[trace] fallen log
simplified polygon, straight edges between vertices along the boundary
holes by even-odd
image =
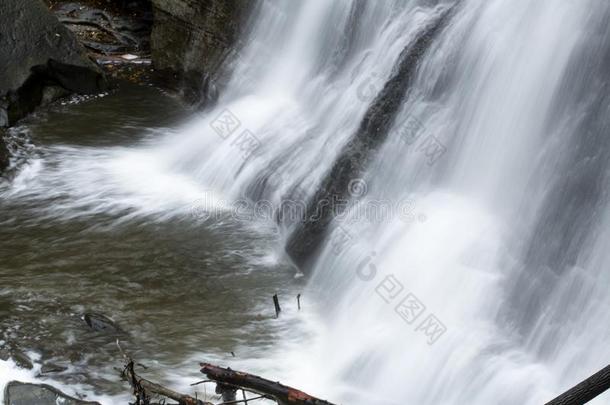
[[[153,394],[168,398],[178,402],[179,405],[215,405],[211,403],[202,401],[190,396],[179,393],[143,378],[137,375],[134,370],[134,364],[132,360],[130,360],[123,370],[123,377],[129,382],[133,389],[136,397],[135,405],[145,405],[150,404],[150,394]]]
[[[281,405],[333,405],[332,403],[311,396],[299,390],[258,376],[221,367],[206,363],[201,363],[201,372],[209,378],[219,384],[231,386],[253,392],[266,397],[270,397]]]
[[[581,405],[590,401],[609,389],[610,389],[610,365],[598,372],[546,404],[547,405]]]

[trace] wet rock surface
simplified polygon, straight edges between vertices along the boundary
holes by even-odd
[[[125,334],[125,332],[110,318],[102,314],[93,312],[88,313],[84,314],[83,319],[88,326],[94,331],[112,334]]]
[[[53,387],[45,384],[36,384],[24,383],[16,381],[12,381],[5,387],[5,405],[55,405],[59,404],[66,405],[90,405],[99,404],[96,402],[84,401],[67,395]]]
[[[94,1],[77,1],[59,2],[55,1],[50,3],[51,10],[58,16],[59,20],[75,33],[84,46],[95,53],[103,55],[128,53],[129,52],[148,53],[150,34],[152,23],[152,9],[149,1],[142,0],[137,1],[114,2]]]
[[[342,203],[350,199],[350,183],[364,174],[380,147],[386,139],[401,105],[408,95],[421,59],[436,38],[447,24],[454,12],[455,8],[449,8],[437,19],[424,28],[414,40],[406,46],[399,57],[394,73],[369,107],[357,131],[341,152],[334,165],[323,180],[316,193],[308,204],[306,217],[288,239],[286,250],[300,270],[308,269],[315,254],[325,239],[328,228],[335,215],[342,213],[346,205]]]
[[[103,72],[87,56],[85,50],[75,37],[47,8],[44,3],[38,0],[4,0],[0,9],[0,60],[9,62],[0,64],[0,127],[12,126],[20,119],[30,113],[37,107],[51,102],[70,93],[78,93],[87,94],[107,90],[107,83]],[[7,151],[4,141],[0,137],[0,172],[8,166]]]
[[[63,366],[52,363],[46,363],[42,365],[40,372],[41,375],[48,374],[56,373],[60,373],[67,370],[68,368]]]
[[[184,97],[190,102],[212,102],[216,97],[218,89],[223,86],[226,79],[222,74],[220,67],[236,48],[239,37],[256,2],[236,1],[162,0],[153,0],[154,14],[155,19],[151,36],[151,52],[155,68],[165,86],[182,91]]]
[[[43,89],[49,85],[58,85],[71,92],[87,93],[104,90],[106,85],[102,72],[87,56],[85,51],[71,32],[59,22],[55,16],[39,0],[5,0],[0,11],[0,59],[11,62],[0,65],[0,96],[4,101],[8,115],[8,126],[13,124],[43,102]]]
[[[150,37],[153,20],[152,6],[149,0],[127,0],[123,1],[105,0],[78,0],[74,1],[52,0],[47,0],[49,7],[64,25],[72,31],[87,50],[91,58],[95,60],[110,77],[146,83],[151,81]]]
[[[4,129],[0,127],[0,173],[6,169],[9,165],[10,161],[9,151],[8,150],[4,140],[5,133]]]

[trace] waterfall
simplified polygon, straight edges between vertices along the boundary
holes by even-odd
[[[606,289],[609,277],[602,264],[608,260],[608,136],[608,22],[610,7],[601,1],[540,1],[472,0],[461,3],[440,34],[422,52],[415,76],[379,151],[371,156],[358,179],[366,189],[325,231],[323,248],[313,254],[312,290],[318,291],[326,309],[317,342],[300,365],[301,381],[317,381],[311,388],[340,402],[354,404],[540,404],[608,363],[610,351],[604,343],[610,331],[602,315],[610,304]],[[212,139],[217,145],[205,159],[195,158],[183,163],[189,171],[193,160],[203,160],[202,179],[237,198],[244,195],[277,203],[298,188],[309,205],[327,184],[323,182],[397,67],[402,50],[455,3],[420,1],[398,2],[308,2],[288,11],[285,2],[265,2],[244,58],[235,67],[234,81],[206,122],[228,110],[255,136],[259,146],[244,159],[231,142]],[[269,184],[268,177],[279,175],[281,181]]]
[[[16,179],[14,193],[31,195],[52,189],[75,197],[61,207],[72,216],[99,210],[130,210],[128,215],[160,213],[167,217],[188,210],[196,200],[205,212],[224,210],[236,201],[265,202],[274,210],[287,200],[306,202],[311,215],[320,199],[334,197],[326,193],[334,172],[341,173],[341,197],[347,200],[344,208],[328,216],[323,230],[306,236],[320,238],[295,261],[309,267],[309,292],[319,300],[315,337],[297,349],[304,353],[280,353],[289,368],[288,379],[313,394],[343,404],[541,404],[610,362],[608,310],[610,275],[603,266],[610,260],[609,160],[610,3],[603,0],[335,0],[282,1],[261,0],[242,50],[226,66],[233,74],[217,103],[180,129],[142,147],[107,152],[92,170],[90,157],[77,156],[41,181],[29,172]],[[388,101],[397,73],[407,71],[409,78],[373,149],[359,149],[349,157],[367,163],[352,172],[335,167],[357,141],[367,143],[371,132],[362,130],[374,107]],[[263,219],[282,228],[277,252],[282,252],[301,231],[302,221],[274,216]],[[424,43],[419,40],[441,21],[443,25]],[[405,54],[409,54],[414,65],[400,67]]]

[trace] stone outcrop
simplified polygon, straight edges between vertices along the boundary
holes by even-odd
[[[290,236],[286,245],[286,251],[300,269],[306,269],[323,242],[329,226],[336,215],[342,213],[350,196],[349,189],[351,181],[362,176],[376,155],[377,151],[385,141],[403,102],[407,98],[420,61],[435,39],[446,25],[455,9],[450,8],[434,21],[422,29],[418,36],[402,50],[393,74],[367,110],[358,130],[353,136],[350,142],[344,147],[332,168],[323,180],[316,193],[308,203],[306,217]]]
[[[153,17],[151,0],[128,0],[111,2],[98,0],[46,0],[49,4],[49,8],[54,12],[61,22],[69,28],[94,58],[105,60],[104,56],[128,54],[142,55],[149,53],[149,43]]]
[[[0,9],[0,83],[0,126],[10,126],[40,105],[71,93],[93,93],[103,91],[108,87],[102,71],[87,57],[84,49],[70,31],[58,21],[41,0],[3,0]],[[2,157],[4,148],[0,147],[0,170],[2,170]]]
[[[229,0],[217,1],[183,0],[153,0],[154,21],[151,39],[151,50],[154,67],[166,86],[180,91],[189,102],[210,102],[215,99],[219,88],[222,88],[226,80],[220,69],[223,63],[235,48],[240,34],[256,1]]]
[[[96,402],[83,401],[69,396],[51,386],[44,384],[34,384],[13,381],[6,385],[4,399],[5,405],[54,405],[58,404],[69,405],[100,405]]]
[[[62,23],[72,31],[88,52],[90,57],[105,71],[109,80],[119,82],[125,80],[141,84],[150,84],[152,80],[152,72],[150,56],[150,37],[153,20],[152,3],[148,0],[128,0],[116,1],[94,0],[45,0],[50,8]]]
[[[4,97],[7,109],[9,125],[30,112],[43,101],[45,87],[55,86],[63,88],[66,92],[89,93],[106,90],[106,81],[101,71],[86,55],[85,51],[71,32],[61,24],[40,0],[4,0],[0,12],[0,59],[4,61],[0,66],[0,97]]]

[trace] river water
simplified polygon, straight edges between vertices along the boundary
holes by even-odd
[[[155,141],[162,134],[169,134],[193,113],[156,89],[123,84],[119,91],[86,100],[75,98],[29,118],[10,133],[30,147],[21,147],[17,161],[18,177],[2,184],[0,323],[2,347],[19,348],[33,358],[36,368],[32,373],[17,370],[9,363],[1,362],[0,377],[3,384],[12,379],[52,382],[68,392],[80,392],[109,402],[124,401],[125,387],[118,381],[116,369],[124,362],[114,340],[121,339],[123,349],[149,367],[153,378],[168,381],[191,393],[188,383],[202,378],[197,368],[201,360],[227,363],[252,362],[274,350],[287,327],[298,336],[298,328],[291,325],[297,311],[296,295],[305,287],[273,253],[279,236],[276,227],[246,223],[230,216],[210,222],[199,214],[197,199],[164,211],[126,205],[111,207],[118,196],[103,194],[104,182],[113,182],[117,169],[129,181],[132,167],[115,167],[117,157]],[[91,331],[81,317],[89,311],[109,315],[125,333],[115,336]],[[40,364],[49,362],[69,368],[66,372],[35,379]],[[278,292],[285,315],[276,321],[271,297]],[[65,189],[66,183],[86,175],[87,189]],[[151,194],[151,204],[157,204],[158,195]],[[305,307],[298,318],[306,318]],[[169,192],[165,183],[161,188]]]
[[[226,63],[233,76],[215,106],[200,112],[182,111],[176,102],[152,89],[130,89],[35,116],[19,128],[29,140],[12,182],[2,187],[2,299],[4,341],[18,341],[26,348],[58,362],[72,359],[73,369],[54,379],[65,385],[108,395],[119,393],[111,368],[121,361],[113,339],[86,330],[78,316],[89,309],[111,315],[127,333],[121,340],[132,355],[148,365],[150,375],[184,390],[197,378],[197,361],[207,359],[279,379],[340,404],[540,404],[608,364],[609,256],[609,117],[610,4],[601,0],[329,1],[260,1],[239,54]],[[318,188],[379,100],[404,55],[412,55],[412,76],[397,109],[381,146],[367,157],[369,165],[349,182],[350,210],[334,219],[305,269],[297,269],[284,252],[285,243],[301,225],[298,217],[277,216],[277,209],[285,201],[312,202]],[[286,311],[275,320],[270,297],[277,292]],[[436,21],[444,21],[437,35],[421,43]],[[296,310],[295,296],[303,293],[303,310]]]

